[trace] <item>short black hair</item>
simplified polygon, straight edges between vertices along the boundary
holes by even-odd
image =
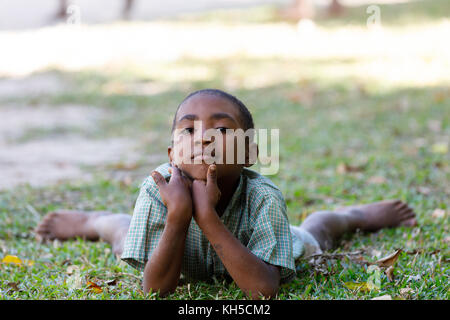
[[[177,108],[173,121],[172,128],[172,133],[175,127],[176,121],[176,116],[180,107],[187,101],[194,96],[202,94],[220,97],[225,99],[232,103],[232,104],[238,108],[241,115],[241,120],[244,126],[244,131],[250,129],[254,129],[254,125],[253,118],[250,112],[243,102],[234,96],[224,91],[217,89],[202,89],[191,93],[181,102]]]

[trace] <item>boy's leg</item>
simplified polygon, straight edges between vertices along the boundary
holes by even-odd
[[[346,207],[333,211],[325,211],[315,212],[308,216],[300,226],[314,236],[319,243],[322,250],[328,250],[332,248],[340,237],[346,233],[355,231],[359,229],[362,231],[376,231],[383,228],[402,226],[413,226],[417,224],[413,210],[405,203],[399,200],[388,200],[365,205]]]
[[[112,245],[113,253],[120,256],[123,250],[123,245],[129,226],[131,219],[131,215],[125,214],[115,214],[108,212],[99,211],[87,212],[69,211],[65,210],[50,213],[46,215],[36,229],[37,237],[42,240],[55,240],[53,239],[64,240],[79,237],[90,240],[96,240],[101,239]]]

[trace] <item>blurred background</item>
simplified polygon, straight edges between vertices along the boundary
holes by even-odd
[[[448,160],[450,99],[450,2],[446,0],[195,0],[188,1],[98,0],[60,1],[54,0],[0,0],[0,188],[6,192],[23,185],[41,190],[55,186],[89,186],[103,180],[135,188],[153,168],[166,160],[173,114],[179,102],[191,91],[207,87],[217,87],[238,96],[251,110],[258,128],[280,128],[281,162],[279,173],[272,178],[282,189],[293,212],[312,205],[326,205],[362,198],[434,196],[433,201],[443,203],[450,193]],[[75,204],[82,207],[97,206],[88,202]],[[128,212],[133,205],[127,202],[122,204]]]
[[[343,206],[396,198],[407,202],[417,213],[418,227],[383,230],[369,235],[359,233],[341,242],[338,252],[361,250],[374,261],[400,248],[404,250],[396,266],[394,280],[383,275],[381,290],[354,290],[370,280],[367,268],[347,260],[334,264],[326,259],[320,269],[302,262],[300,276],[280,293],[280,299],[368,299],[381,296],[397,299],[448,299],[450,165],[450,0],[129,0],[0,0],[0,260],[0,299],[84,299],[89,297],[107,299],[148,299],[139,289],[141,277],[137,271],[118,263],[106,243],[79,240],[60,243],[36,244],[34,229],[45,214],[58,209],[97,210],[132,213],[141,183],[155,167],[166,161],[174,112],[184,97],[194,90],[211,87],[223,89],[240,98],[252,112],[257,128],[280,129],[280,167],[278,173],[269,177],[281,190],[286,200],[290,224],[299,224],[311,212]],[[212,287],[201,285],[179,287],[175,298],[236,299],[240,292],[234,287],[224,288],[221,282]],[[69,268],[80,266],[83,278],[102,285],[103,293],[88,293],[86,288],[72,291]],[[15,255],[20,264],[29,260],[28,267],[5,262],[7,255]]]

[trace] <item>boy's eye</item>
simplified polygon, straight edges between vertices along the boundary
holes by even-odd
[[[224,127],[220,127],[215,129],[217,130],[224,134],[226,133],[227,128]]]
[[[194,132],[194,128],[184,128],[181,132],[181,134],[192,134]]]

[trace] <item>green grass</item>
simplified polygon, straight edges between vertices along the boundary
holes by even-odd
[[[359,59],[255,59],[241,57],[205,61],[182,59],[172,64],[150,65],[148,70],[124,69],[119,71],[85,70],[75,73],[57,70],[49,71],[69,85],[69,90],[55,95],[8,97],[1,104],[51,105],[55,108],[70,103],[97,107],[107,111],[107,116],[94,131],[86,133],[75,132],[96,140],[115,136],[132,138],[139,143],[142,157],[130,172],[132,184],[112,178],[115,167],[90,167],[84,169],[95,174],[94,182],[70,181],[46,187],[25,186],[0,191],[0,259],[10,254],[35,263],[31,266],[0,263],[0,299],[159,299],[158,294],[143,295],[140,273],[113,257],[109,246],[102,242],[87,242],[80,239],[61,243],[39,244],[34,241],[33,228],[47,212],[60,208],[132,213],[139,185],[158,161],[146,159],[154,153],[165,157],[173,114],[178,104],[189,91],[204,87],[220,87],[230,91],[248,104],[258,128],[280,128],[280,143],[281,165],[279,173],[271,178],[281,189],[286,199],[291,224],[299,224],[311,212],[340,206],[396,198],[406,201],[416,210],[419,226],[411,229],[403,228],[384,230],[371,234],[358,233],[343,240],[336,253],[363,250],[365,259],[376,261],[375,251],[384,257],[399,248],[404,250],[394,268],[395,279],[391,282],[382,272],[380,288],[372,290],[349,289],[349,283],[368,283],[371,275],[364,266],[349,260],[329,260],[324,270],[306,261],[300,261],[301,270],[293,282],[282,286],[277,299],[368,299],[387,294],[396,299],[449,299],[449,226],[450,168],[449,153],[432,146],[450,142],[450,90],[447,82],[431,86],[388,85],[379,80],[366,77],[358,68]],[[214,284],[199,283],[183,284],[167,299],[242,299],[244,294],[234,285],[217,280]],[[423,23],[439,22],[450,7],[446,1],[421,1],[410,5],[410,13],[398,12],[404,5],[393,5],[394,11],[382,15],[401,25],[412,23],[419,15]],[[201,81],[168,81],[163,72],[182,70],[188,72],[207,67],[209,75]],[[270,8],[242,11],[242,17],[253,23],[274,22]],[[30,131],[19,137],[17,143],[54,135],[64,135],[72,128]],[[154,94],[137,93],[132,89],[139,84],[154,85],[165,88]],[[353,16],[353,8],[348,15],[336,20],[320,22],[331,28],[346,24]],[[273,80],[259,86],[244,85],[248,79],[265,78]],[[75,275],[70,273],[70,266],[79,266],[81,285],[74,285]],[[87,281],[93,281],[103,289],[100,294],[88,289]],[[195,22],[208,21],[214,13],[184,20]],[[116,83],[125,84],[131,89],[113,91],[107,88]],[[339,164],[355,167],[355,172],[338,172]],[[448,215],[439,218],[432,215],[434,209],[444,209]],[[216,13],[223,21],[227,22],[226,13]],[[404,288],[413,289],[409,294],[401,293]],[[334,74],[329,70],[342,70]]]
[[[450,15],[450,7],[447,0],[413,0],[409,1],[390,4],[376,4],[380,9],[382,24],[391,27],[400,27],[412,23],[417,25],[430,23],[442,19],[447,19]],[[193,14],[185,14],[180,16],[186,21],[190,21],[195,23],[202,22],[236,25],[243,23],[253,24],[270,23],[286,23],[281,13],[281,9],[275,6],[264,6],[251,9],[233,9],[215,10],[209,13]],[[366,25],[367,19],[373,12],[367,14],[367,9],[370,4],[365,5],[345,7],[343,14],[335,17],[329,16],[324,10],[320,9],[316,10],[316,22],[323,27],[332,28],[351,25]],[[297,21],[289,21],[293,24]]]

